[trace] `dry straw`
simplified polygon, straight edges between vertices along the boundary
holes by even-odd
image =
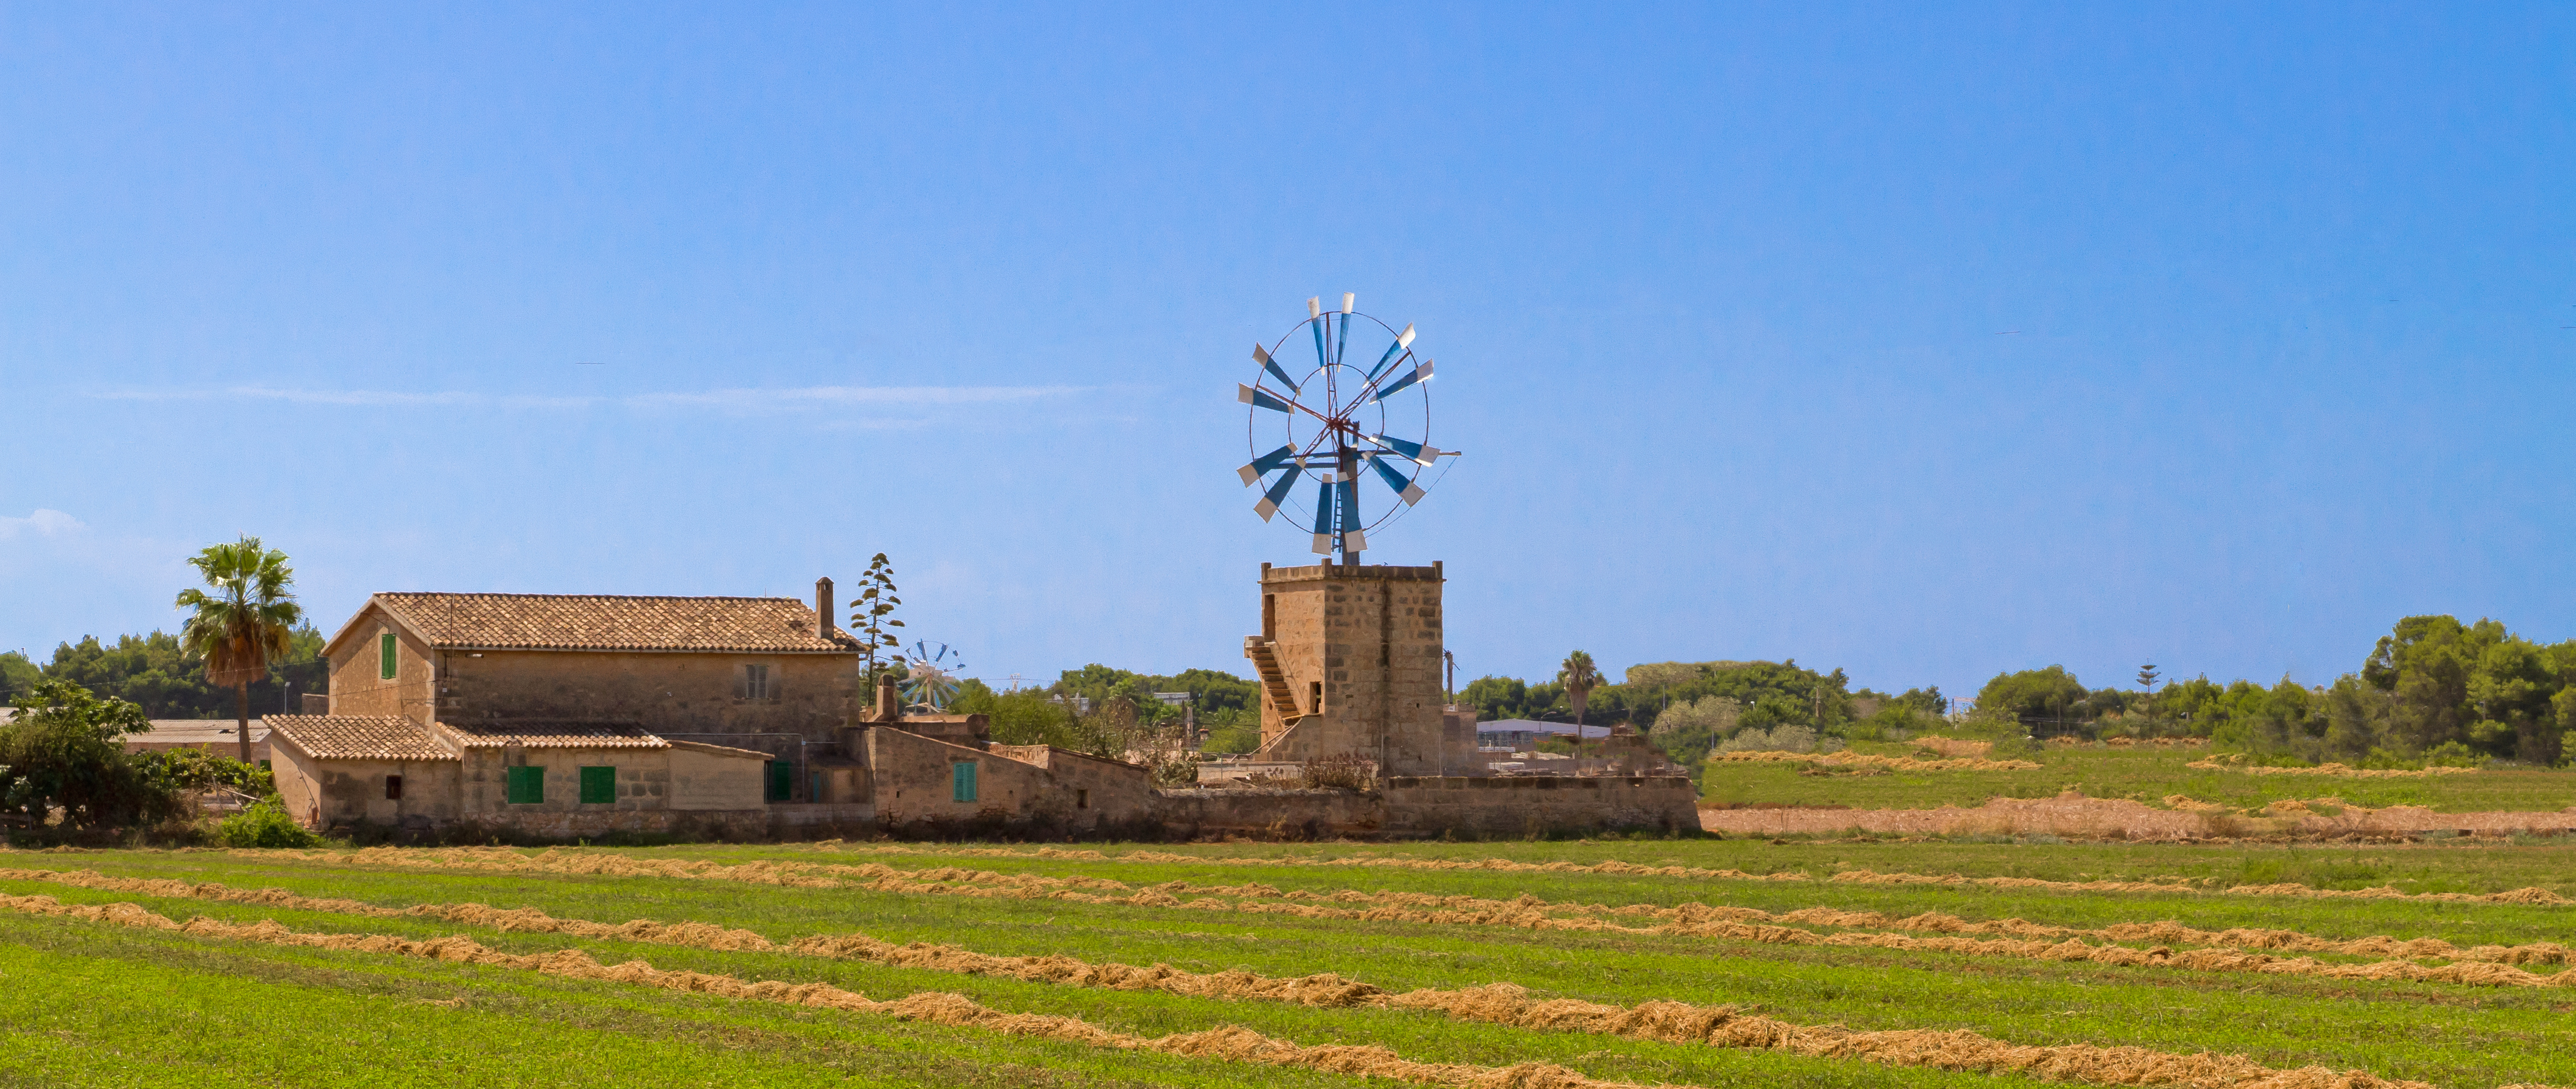
[[[2555,942],[2461,947],[2437,938],[2328,940],[2292,931],[2239,928],[2211,932],[2168,921],[2083,929],[2047,926],[2018,919],[1975,923],[1937,912],[1900,917],[1819,907],[1775,914],[1756,909],[1689,904],[1674,907],[1553,904],[1530,897],[1501,901],[1395,892],[1283,893],[1267,886],[1155,888],[1121,898],[1049,888],[1050,878],[958,871],[1007,883],[969,894],[1013,898],[1156,906],[1346,920],[1705,937],[1762,944],[1889,949],[2012,959],[2385,981],[2390,979],[2483,986],[2576,987],[2576,968],[2543,975],[2514,966],[2567,964],[2570,951]],[[725,950],[766,950],[779,948],[756,933],[699,923],[663,924],[641,919],[618,925],[554,918],[534,909],[499,909],[473,903],[384,908],[353,900],[308,898],[279,889],[237,890],[220,884],[110,877],[91,871],[0,870],[0,879],[48,881],[97,890],[380,917],[432,917],[466,925]],[[1177,900],[1179,890],[1320,900],[1347,905],[1232,903],[1219,899]],[[2402,958],[2363,964],[2336,964],[2254,950]],[[1935,933],[1939,938],[1857,930],[1864,926]],[[1654,925],[1627,927],[1605,918],[1650,917]],[[1852,929],[1829,934],[1781,922]],[[2461,963],[2427,967],[2412,961],[2434,957]],[[2158,943],[2151,949],[2084,941]],[[960,891],[935,885],[893,891]],[[1584,917],[1562,918],[1548,911],[1579,911]],[[2174,944],[2210,947],[2176,950]]]
[[[1538,1030],[1587,1032],[1669,1043],[1775,1050],[1804,1056],[1988,1073],[2008,1073],[2087,1084],[2175,1085],[2206,1089],[2433,1089],[2430,1085],[2314,1066],[2279,1071],[2241,1055],[2168,1053],[2132,1046],[2014,1045],[1964,1030],[1855,1031],[1836,1026],[1803,1026],[1720,1007],[1661,1001],[1625,1007],[1568,999],[1531,1001],[1523,989],[1509,984],[1394,994],[1329,975],[1281,981],[1239,972],[1200,974],[1157,966],[1092,965],[1067,957],[993,957],[941,945],[898,946],[854,935],[799,941],[793,951],[923,968],[1124,989],[1152,989],[1224,999],[1257,999],[1325,1006],[1376,1006],[1437,1011],[1450,1017]],[[1284,1065],[1430,1084],[1473,1086],[1625,1087],[1545,1064],[1527,1063],[1504,1068],[1412,1063],[1375,1045],[1307,1047],[1235,1027],[1149,1039],[1115,1033],[1069,1017],[1001,1013],[951,993],[924,993],[885,1003],[825,984],[746,983],[728,976],[661,971],[640,960],[605,967],[577,949],[536,956],[499,953],[461,935],[418,941],[391,936],[300,933],[270,921],[243,926],[198,917],[182,925],[132,904],[64,905],[49,897],[0,895],[0,908],[279,945],[343,949],[519,968],[552,974],[861,1012],[1112,1047]]]
[[[2420,769],[2357,769],[2335,761],[2314,766],[2266,766],[2241,763],[2242,756],[2231,758],[2210,758],[2185,764],[2187,768],[2202,770],[2225,770],[2261,775],[2320,776],[2365,779],[2422,778],[2476,772],[2475,768],[2432,766]]]

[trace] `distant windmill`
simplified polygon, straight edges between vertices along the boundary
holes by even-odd
[[[904,692],[910,702],[927,706],[943,711],[960,687],[954,673],[964,668],[962,660],[948,644],[917,641],[912,649]]]
[[[1366,535],[1425,497],[1424,476],[1441,458],[1459,456],[1429,443],[1431,360],[1414,358],[1415,328],[1409,324],[1399,332],[1379,319],[1354,311],[1355,296],[1346,292],[1339,312],[1323,310],[1319,297],[1308,299],[1309,318],[1268,346],[1254,346],[1255,381],[1238,387],[1238,401],[1249,406],[1248,446],[1254,460],[1237,470],[1245,487],[1259,484],[1275,473],[1254,509],[1266,522],[1294,501],[1297,482],[1310,475],[1317,480],[1312,507],[1297,520],[1312,527],[1311,550],[1329,558],[1338,548],[1345,563],[1356,565],[1367,544]],[[1351,363],[1343,356],[1354,326],[1375,328],[1389,343],[1375,362]],[[1279,356],[1301,327],[1309,331],[1317,365],[1299,377]],[[1373,478],[1403,501],[1371,519],[1363,514],[1360,482]]]

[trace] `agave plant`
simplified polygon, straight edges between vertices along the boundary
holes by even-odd
[[[238,758],[247,763],[252,757],[248,728],[248,685],[266,675],[272,658],[283,658],[290,649],[292,632],[304,617],[292,594],[293,574],[284,552],[266,548],[257,537],[244,536],[236,543],[211,545],[189,559],[207,586],[180,591],[174,605],[191,612],[179,636],[184,652],[204,660],[209,684],[236,687]]]

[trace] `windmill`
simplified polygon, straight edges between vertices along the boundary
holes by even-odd
[[[908,665],[908,676],[903,689],[906,697],[911,703],[929,706],[935,710],[943,710],[959,688],[954,673],[963,668],[962,660],[948,644],[917,641],[913,646]]]
[[[1461,453],[1437,449],[1429,443],[1431,359],[1414,356],[1415,328],[1409,323],[1399,332],[1380,319],[1354,311],[1355,295],[1346,292],[1338,312],[1322,309],[1319,297],[1307,300],[1309,317],[1270,345],[1253,347],[1254,382],[1238,386],[1238,401],[1248,406],[1248,447],[1253,459],[1237,471],[1246,487],[1268,482],[1254,508],[1266,523],[1296,500],[1297,484],[1310,475],[1317,481],[1312,506],[1293,519],[1312,526],[1311,551],[1330,558],[1338,548],[1344,563],[1356,566],[1367,547],[1367,533],[1402,515],[1426,495],[1424,475],[1442,459]],[[1301,328],[1310,332],[1316,364],[1299,376],[1281,356]],[[1374,519],[1364,515],[1361,481],[1374,479],[1403,504],[1388,503]],[[1382,335],[1388,345],[1374,361],[1347,362],[1344,355],[1355,327],[1362,329],[1363,353]]]

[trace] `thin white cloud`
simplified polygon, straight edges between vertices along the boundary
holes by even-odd
[[[12,539],[22,534],[48,537],[72,533],[86,528],[84,524],[69,514],[57,510],[38,508],[25,518],[0,516],[0,540]]]
[[[705,407],[739,411],[858,406],[929,406],[1004,403],[1059,397],[1081,392],[1081,387],[939,386],[868,387],[852,386],[819,386],[777,389],[727,389],[688,393],[641,394],[624,398],[623,403],[635,407]]]
[[[471,392],[419,392],[351,390],[305,390],[262,387],[233,387],[220,389],[169,390],[115,390],[94,395],[102,399],[148,401],[263,400],[309,405],[349,407],[439,407],[582,408],[601,402],[598,397],[549,397],[487,394]]]
[[[850,407],[922,407],[1025,402],[1080,393],[1084,387],[1056,386],[815,386],[782,388],[745,388],[626,395],[622,397],[499,395],[474,392],[419,392],[352,390],[302,390],[259,387],[183,390],[118,390],[95,394],[100,399],[145,401],[262,400],[331,407],[480,407],[514,409],[581,409],[609,403],[637,409],[715,409],[736,414]]]

